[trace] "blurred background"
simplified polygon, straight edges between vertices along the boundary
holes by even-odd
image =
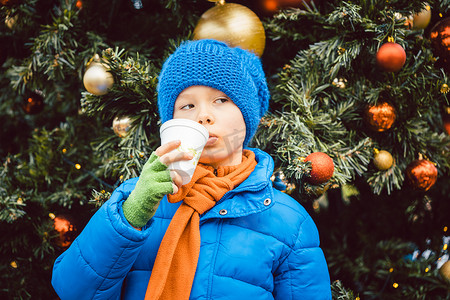
[[[433,1],[411,0],[366,0],[346,1],[324,0],[262,0],[244,1],[170,0],[0,0],[0,298],[5,299],[57,299],[50,282],[53,262],[74,240],[98,208],[124,180],[138,176],[143,165],[160,142],[156,97],[157,77],[163,61],[183,40],[213,38],[251,50],[261,57],[272,95],[269,112],[263,119],[251,146],[261,148],[273,157],[276,169],[272,177],[274,187],[292,196],[306,208],[317,224],[330,273],[334,299],[450,299],[450,266],[448,253],[450,217],[450,93],[450,0]]]

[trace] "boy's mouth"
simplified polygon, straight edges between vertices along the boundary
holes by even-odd
[[[212,145],[217,142],[218,138],[217,136],[210,134],[210,135],[207,142],[206,141],[205,147],[208,146]]]

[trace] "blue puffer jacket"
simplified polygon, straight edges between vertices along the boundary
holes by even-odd
[[[238,300],[256,299],[260,300],[277,299],[283,300],[298,299],[331,299],[330,282],[326,261],[319,245],[318,231],[313,221],[304,208],[289,196],[272,188],[273,159],[266,153],[257,149],[249,149],[255,152],[258,165],[248,178],[235,189],[226,193],[216,206],[201,216],[200,222],[201,244],[199,259],[190,299]],[[172,204],[164,197],[155,215],[141,231],[134,230],[125,219],[121,208],[123,202],[134,188],[137,178],[125,182],[115,190],[111,197],[95,214],[82,232],[72,244],[54,263],[52,283],[61,299],[143,299],[160,243],[172,217],[181,203]]]

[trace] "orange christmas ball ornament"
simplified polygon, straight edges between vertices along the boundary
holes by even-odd
[[[67,217],[63,216],[58,216],[54,218],[54,229],[59,233],[59,237],[57,241],[57,245],[64,248],[68,248],[75,238],[76,232],[76,228],[73,224]]]
[[[437,179],[437,175],[438,173],[437,169],[433,163],[425,159],[418,159],[410,163],[406,169],[406,176],[410,184],[417,189],[421,190],[426,191],[432,187],[435,183]]]
[[[406,61],[406,53],[404,49],[400,44],[389,42],[382,45],[379,49],[376,55],[376,59],[377,63],[384,71],[391,72],[396,72],[400,70],[404,65]]]
[[[430,35],[431,42],[437,56],[439,56],[445,63],[450,64],[450,16],[438,22],[431,30]]]
[[[44,96],[42,92],[38,90],[37,90],[30,92],[25,96],[23,101],[22,104],[22,108],[26,114],[30,114],[31,115],[40,113],[44,108]]]
[[[16,4],[17,2],[17,0],[0,0],[0,4],[4,5],[5,6],[11,5],[11,6]]]
[[[370,128],[376,131],[381,132],[385,131],[391,128],[391,127],[395,121],[396,117],[396,111],[393,106],[386,102],[383,102],[376,105],[368,106],[365,112],[365,119],[368,124]]]
[[[311,171],[307,180],[310,183],[316,185],[326,182],[333,176],[334,170],[334,164],[332,158],[325,153],[321,152],[314,152],[307,156],[305,161],[311,161]]]

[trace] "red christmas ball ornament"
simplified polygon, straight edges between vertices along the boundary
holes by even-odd
[[[41,112],[43,110],[44,106],[44,99],[43,94],[41,91],[37,90],[36,91],[30,92],[26,95],[22,103],[22,108],[26,114],[37,114]]]
[[[305,8],[305,3],[309,6],[311,5],[311,0],[260,0],[261,5],[264,12],[272,14],[276,12],[281,9],[294,8]],[[316,3],[319,1],[317,0],[314,2]]]
[[[279,4],[277,0],[262,0],[261,3],[262,9],[263,9],[265,13],[275,13],[279,8]]]
[[[391,127],[395,121],[396,117],[396,110],[392,105],[387,102],[381,102],[376,105],[368,106],[365,112],[365,119],[371,129],[376,131],[381,132],[385,131],[391,128]]]
[[[419,159],[415,160],[408,165],[406,169],[406,176],[408,181],[411,185],[417,189],[421,190],[426,191],[432,187],[435,183],[437,179],[438,172],[436,166],[431,162],[425,159]]]
[[[307,180],[309,183],[316,185],[326,182],[333,176],[334,170],[334,164],[332,158],[325,153],[321,152],[314,152],[306,157],[305,161],[310,161],[312,166],[311,171]]]
[[[450,118],[445,120],[444,121],[444,126],[445,130],[449,136],[450,134]]]
[[[431,29],[430,36],[431,43],[436,55],[446,64],[450,64],[450,17],[447,17],[439,22]]]
[[[404,65],[406,61],[406,53],[403,47],[395,42],[389,42],[382,45],[379,49],[376,55],[376,59],[377,63],[384,71],[391,72],[396,72],[400,70]]]
[[[17,0],[0,0],[0,4],[6,6],[11,6],[16,4],[17,2]]]
[[[77,229],[76,229],[69,217],[63,216],[58,216],[53,219],[54,221],[54,228],[59,234],[59,236],[57,240],[57,245],[61,247],[65,248],[69,247],[71,243],[72,243],[76,236]]]

